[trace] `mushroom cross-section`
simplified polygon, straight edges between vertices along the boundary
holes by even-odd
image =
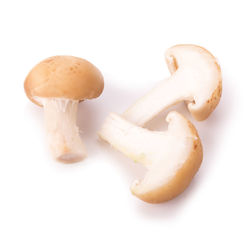
[[[104,85],[102,74],[96,67],[89,62],[83,59],[71,56],[55,56],[44,60],[38,64],[31,70],[26,79],[24,85],[25,91],[29,99],[36,104],[44,107],[45,125],[51,150],[55,158],[60,161],[67,163],[81,161],[86,155],[86,151],[79,134],[79,130],[76,124],[78,102],[98,97],[102,93]]]
[[[184,100],[188,105],[188,109],[196,120],[205,120],[215,108],[220,100],[222,88],[222,80],[221,71],[216,59],[213,55],[204,48],[194,45],[176,45],[166,51],[165,58],[169,69],[171,73],[171,77],[162,81],[147,94],[126,110],[123,115],[126,119],[140,126],[145,124],[165,109]]]
[[[99,135],[102,139],[106,141],[119,151],[136,162],[140,163],[146,167],[148,171],[143,179],[134,181],[131,187],[132,193],[144,201],[152,203],[157,203],[170,200],[184,191],[191,181],[193,177],[198,170],[202,161],[202,146],[197,132],[193,125],[185,118],[177,112],[171,111],[165,120],[169,123],[167,131],[151,131],[133,124],[117,114],[112,113],[108,116],[101,129]]]

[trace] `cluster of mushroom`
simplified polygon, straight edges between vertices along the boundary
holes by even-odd
[[[151,91],[126,110],[122,115],[111,113],[107,118],[98,134],[104,140],[131,159],[145,166],[148,171],[143,179],[134,181],[131,187],[132,193],[146,202],[157,203],[172,199],[185,190],[200,167],[203,156],[202,145],[196,129],[185,117],[175,111],[170,112],[166,118],[168,125],[167,131],[152,131],[142,127],[148,122],[164,110],[175,104],[183,101],[187,103],[189,111],[196,120],[203,120],[207,118],[217,105],[220,99],[222,87],[220,68],[214,56],[205,49],[195,45],[176,45],[166,51],[166,62],[171,73],[171,77],[162,81]],[[26,78],[24,86],[27,95],[32,102],[44,107],[45,123],[51,150],[56,159],[66,163],[80,161],[86,156],[86,151],[79,135],[79,130],[76,124],[77,110],[78,103],[86,99],[96,98],[102,93],[104,84],[102,74],[96,67],[86,60],[70,56],[57,56],[46,59],[34,67]]]
[[[201,165],[203,154],[201,141],[195,127],[183,116],[177,112],[173,111],[167,115],[168,128],[166,132],[155,131],[151,131],[142,127],[143,126],[162,111],[173,105],[183,101],[187,103],[187,107],[194,118],[200,121],[206,119],[216,107],[221,97],[222,84],[221,71],[219,66],[214,56],[203,48],[193,45],[176,45],[166,51],[165,57],[169,69],[171,73],[171,77],[160,82],[156,87],[130,107],[121,115],[111,113],[107,118],[98,135],[128,157],[139,163],[143,164],[148,170],[145,176],[142,180],[135,180],[131,187],[132,193],[144,201],[152,203],[157,203],[167,201],[175,197],[184,191],[189,184]]]

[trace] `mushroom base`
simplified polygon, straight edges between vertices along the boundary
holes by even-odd
[[[82,141],[79,134],[79,129],[76,124],[77,113],[78,101],[66,99],[56,98],[42,98],[41,101],[43,105],[44,109],[45,124],[48,140],[52,154],[59,161],[66,163],[70,163],[77,162],[82,160],[87,156],[86,151]]]

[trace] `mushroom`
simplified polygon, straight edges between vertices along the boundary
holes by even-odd
[[[140,163],[146,167],[148,171],[142,180],[135,180],[131,186],[131,190],[134,195],[143,200],[150,203],[157,203],[167,201],[175,197],[184,191],[190,183],[195,174],[198,170],[202,161],[203,154],[201,142],[195,127],[185,118],[174,110],[167,115],[166,120],[168,123],[168,127],[167,131],[151,131],[133,124],[117,114],[112,113],[108,116],[101,129],[99,135],[102,139],[106,141],[119,151],[136,162]]]
[[[52,153],[57,160],[66,163],[76,162],[82,160],[86,155],[86,151],[79,134],[79,130],[76,123],[78,103],[81,101],[98,97],[102,93],[104,85],[103,77],[100,71],[92,64],[86,60],[71,56],[54,56],[44,60],[35,66],[30,72],[25,80],[24,87],[27,97],[33,102],[38,105],[43,106],[44,110],[45,124],[48,136],[48,139]]]
[[[176,45],[166,51],[165,57],[171,76],[170,78],[163,80],[152,90],[124,112],[123,116],[128,120],[140,126],[144,125],[162,111],[167,108],[182,101],[186,102],[189,110],[194,118],[200,121],[206,119],[215,108],[220,100],[222,88],[222,79],[220,67],[213,55],[204,48],[194,45]]]

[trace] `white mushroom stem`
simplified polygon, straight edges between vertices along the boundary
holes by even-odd
[[[76,124],[77,114],[78,101],[66,99],[56,98],[42,98],[41,103],[43,104],[44,110],[45,125],[49,143],[53,156],[58,160],[67,163],[71,163],[79,161],[86,157],[86,151],[82,141],[79,134],[79,130]]]
[[[183,72],[178,71],[171,77],[167,79],[160,81],[151,91],[141,98],[124,112],[123,117],[128,120],[139,126],[143,126],[161,112],[169,107],[178,103],[182,101],[187,101],[191,102],[193,100],[192,95],[187,87],[188,85],[189,89],[191,84],[192,86],[192,81],[190,75],[184,75]],[[182,83],[185,82],[185,85]]]

